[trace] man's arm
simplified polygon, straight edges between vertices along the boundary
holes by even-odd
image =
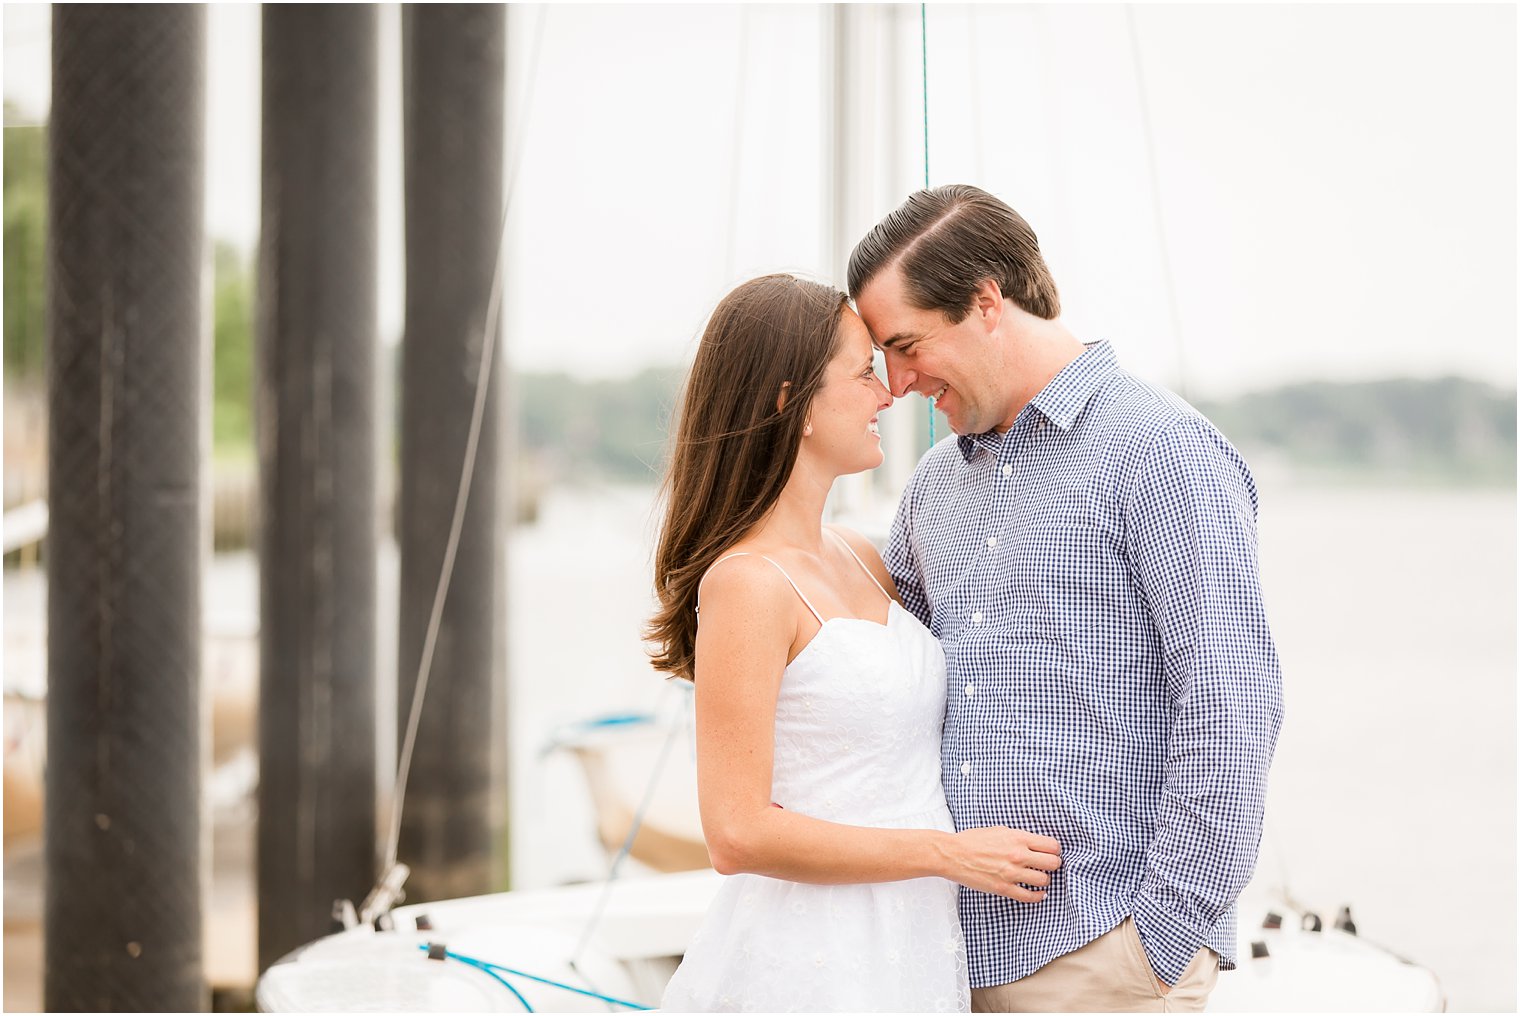
[[[903,606],[912,613],[927,627],[931,627],[932,611],[929,605],[914,547],[913,532],[913,521],[919,473],[915,472],[902,495],[896,512],[883,559]]]
[[[1259,849],[1268,774],[1282,713],[1280,667],[1264,611],[1257,559],[1255,490],[1248,470],[1233,448],[1204,420],[1188,417],[1162,434],[1147,455],[1125,509],[1127,557],[1161,640],[1170,715],[1155,835],[1147,854],[1145,875],[1134,903],[1134,918],[1158,977],[1174,985],[1251,877]]]

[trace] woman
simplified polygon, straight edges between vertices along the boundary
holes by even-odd
[[[703,335],[686,387],[665,494],[669,502],[657,552],[655,579],[661,607],[650,626],[657,668],[696,682],[698,786],[703,827],[713,865],[728,879],[668,988],[661,1008],[673,1010],[968,1010],[970,1001],[954,883],[1037,903],[1059,862],[1057,841],[1042,839],[1033,854],[1001,827],[954,832],[940,783],[939,748],[946,689],[943,655],[936,639],[899,604],[877,551],[860,535],[821,524],[825,501],[835,479],[882,463],[877,414],[893,400],[873,371],[871,338],[841,292],[779,274],[746,282],[719,304]]]

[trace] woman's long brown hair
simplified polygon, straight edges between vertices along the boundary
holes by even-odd
[[[770,513],[792,473],[810,404],[836,351],[846,295],[828,286],[782,274],[753,279],[731,292],[718,304],[703,334],[685,386],[670,463],[661,491],[667,503],[655,557],[654,580],[660,607],[648,626],[646,637],[654,646],[653,667],[672,675],[694,681],[697,588],[712,564]]]

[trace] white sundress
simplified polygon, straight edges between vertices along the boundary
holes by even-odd
[[[958,885],[941,877],[856,885],[812,885],[741,873],[726,879],[667,988],[660,1008],[671,1011],[862,1011],[967,1012],[970,1002],[964,941],[958,918]],[[940,781],[940,747],[946,692],[945,662],[939,642],[915,617],[892,600],[886,624],[855,618],[822,619],[794,582],[792,586],[823,627],[784,671],[776,709],[772,800],[791,811],[834,822],[860,826],[954,830]]]

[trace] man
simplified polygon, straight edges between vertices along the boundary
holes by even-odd
[[[976,1011],[1201,1011],[1221,969],[1236,963],[1235,899],[1251,877],[1259,845],[1268,772],[1281,716],[1281,672],[1263,609],[1256,555],[1256,490],[1244,460],[1212,425],[1178,397],[1125,374],[1106,341],[1084,345],[1059,322],[1059,296],[1029,225],[1009,206],[973,186],[949,186],[917,192],[859,243],[849,266],[849,290],[885,359],[893,396],[915,392],[935,400],[958,437],[938,443],[918,465],[899,508],[885,559],[904,601],[944,644],[950,684],[943,744],[943,780],[957,828],[1000,824],[1058,839],[1063,863],[1042,902],[1026,904],[963,889],[960,900]]]

